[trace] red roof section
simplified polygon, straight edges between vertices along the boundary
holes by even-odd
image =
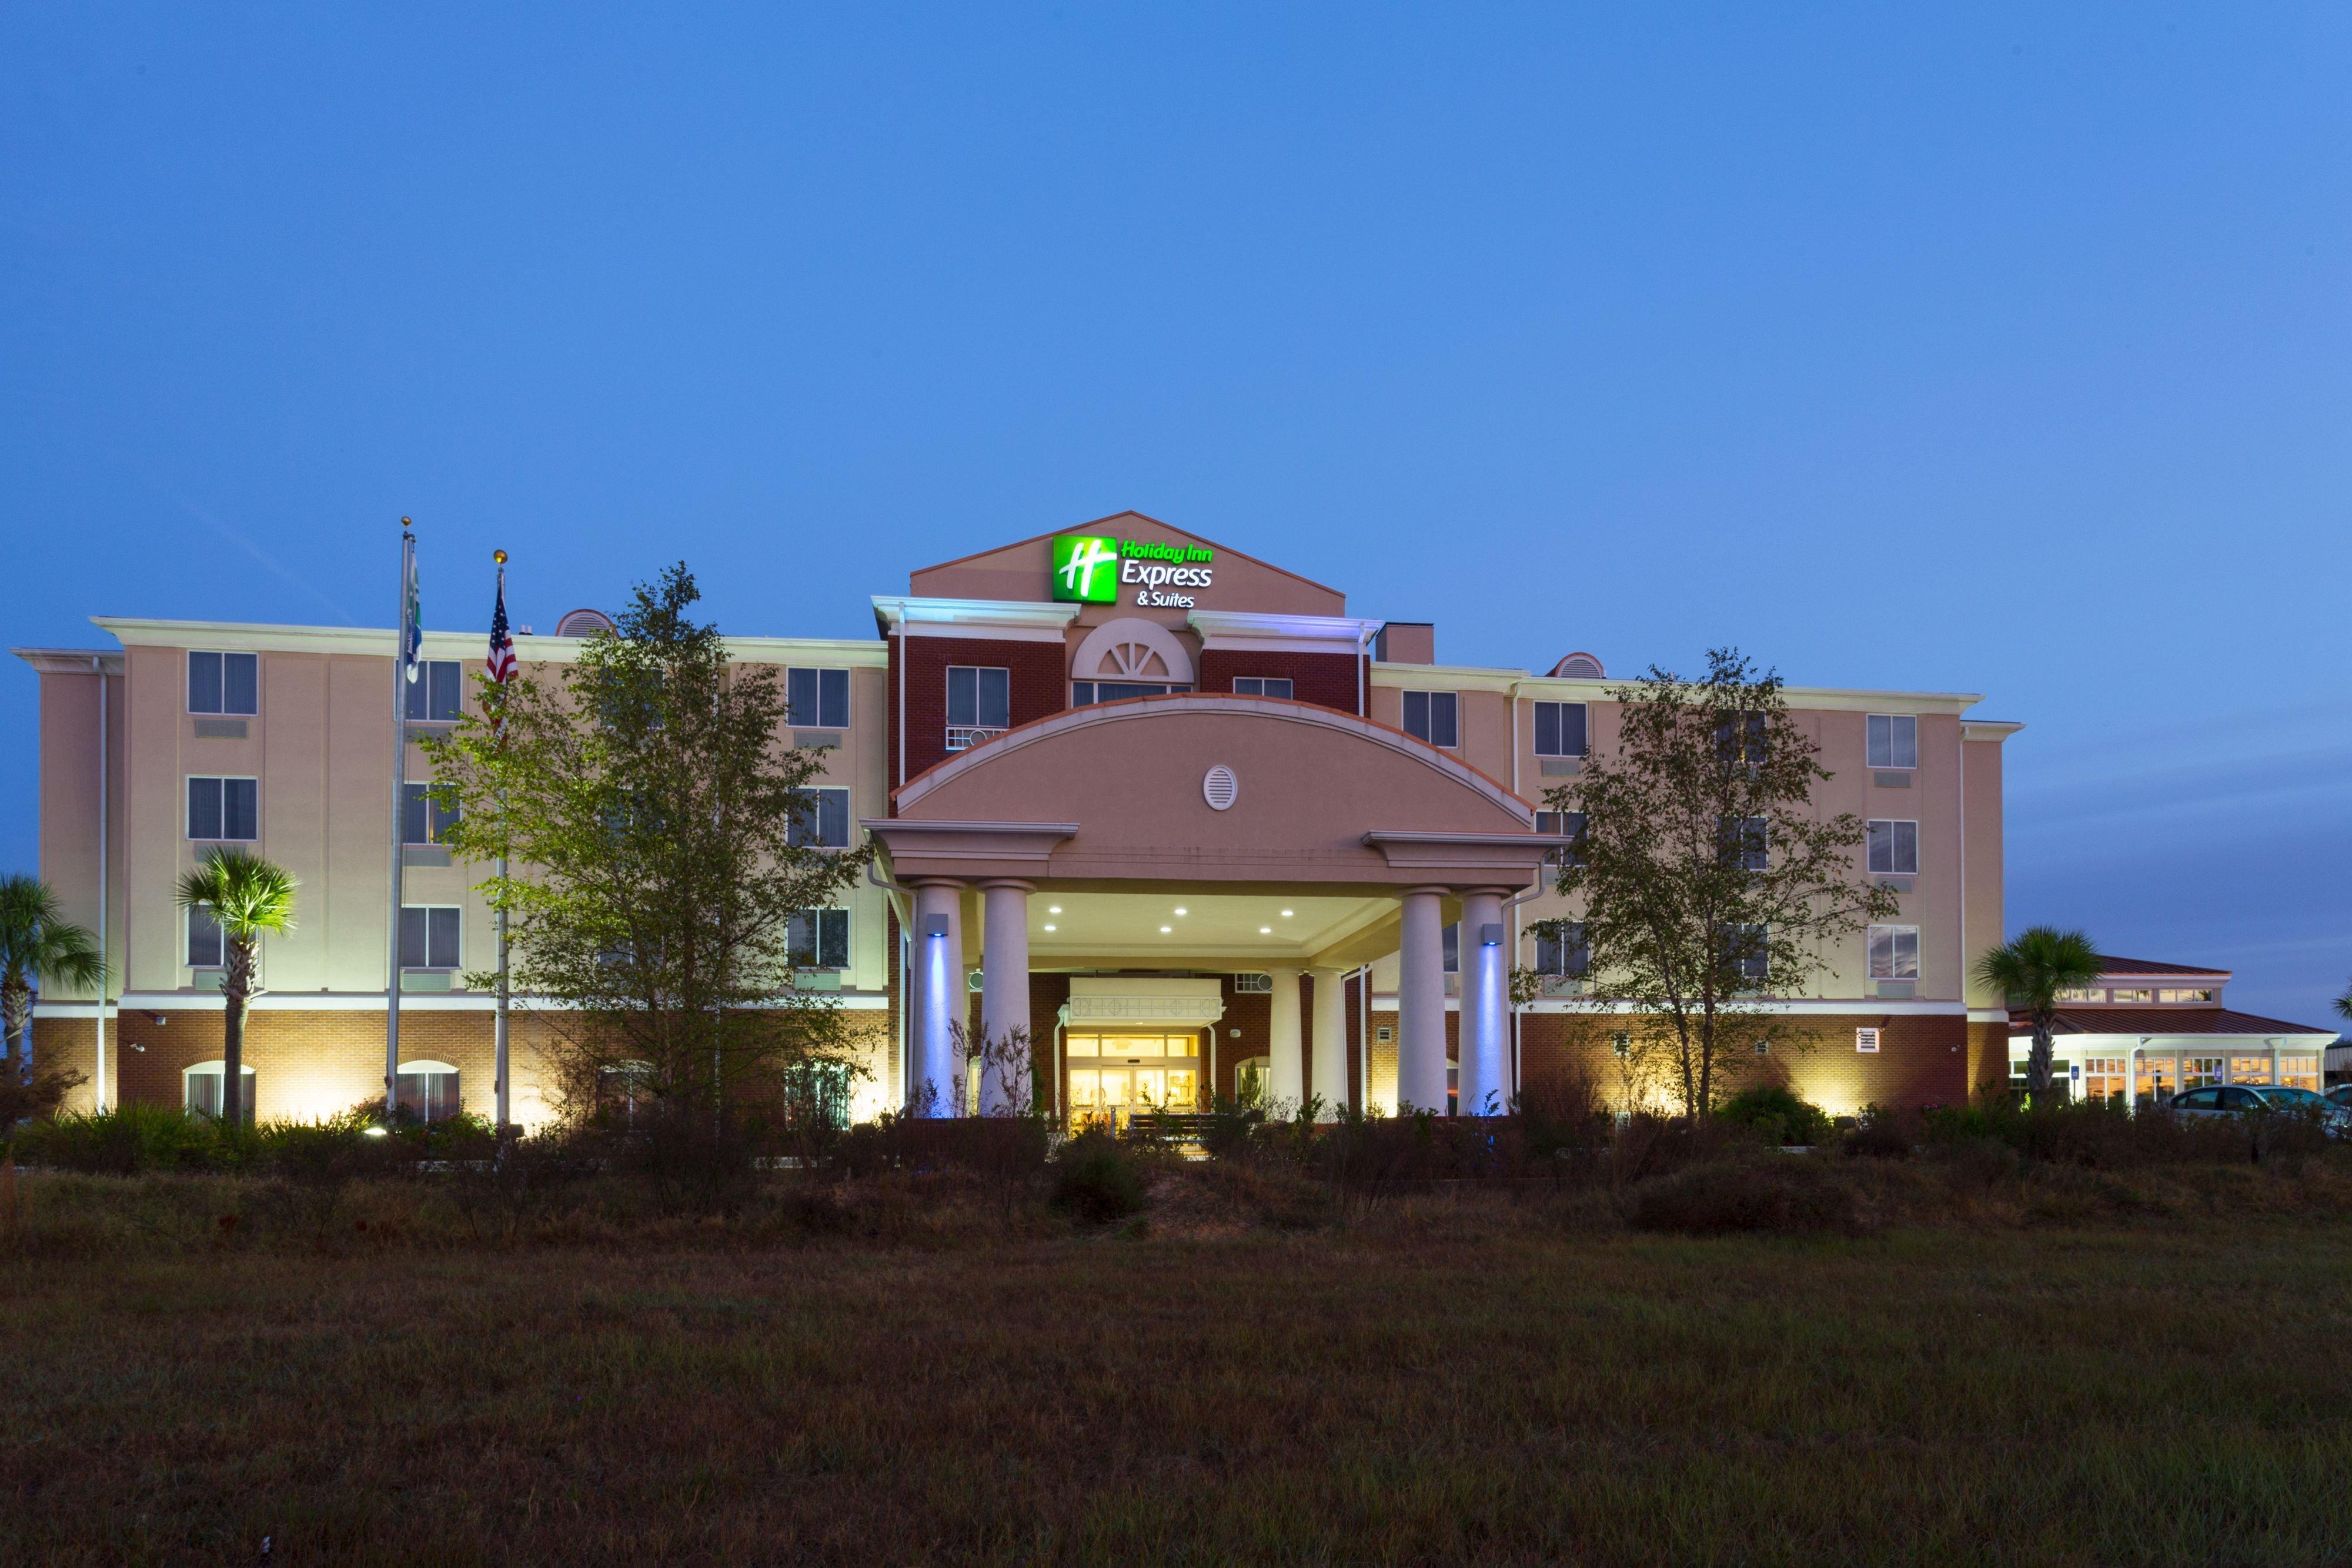
[[[2233,971],[2185,965],[2162,963],[2112,956],[2101,955],[2102,975],[2137,975],[2158,976],[2184,975],[2230,977]]]
[[[2053,1026],[2057,1034],[2236,1035],[2334,1034],[2334,1030],[2260,1017],[2218,1007],[2180,1006],[2143,1008],[2100,1006],[2059,1009]],[[2014,1009],[2011,1016],[2011,1037],[2031,1033],[2031,1015]]]

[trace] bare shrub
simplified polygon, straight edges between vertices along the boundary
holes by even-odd
[[[1771,1156],[1759,1159],[1714,1160],[1643,1183],[1633,1193],[1629,1220],[1638,1229],[1695,1235],[1717,1235],[1748,1232],[1859,1234],[1866,1228],[1853,1193],[1829,1169],[1807,1157]]]

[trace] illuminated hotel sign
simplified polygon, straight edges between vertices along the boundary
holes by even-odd
[[[1192,609],[1195,600],[1184,590],[1212,588],[1213,550],[1206,546],[1170,544],[1099,536],[1057,536],[1053,542],[1052,597],[1055,601],[1087,603],[1129,602],[1143,607]]]

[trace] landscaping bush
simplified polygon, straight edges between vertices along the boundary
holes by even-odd
[[[1740,1091],[1724,1103],[1715,1113],[1722,1122],[1753,1130],[1765,1143],[1785,1145],[1813,1145],[1830,1142],[1831,1124],[1826,1113],[1786,1087],[1775,1084],[1758,1084]]]
[[[2295,1159],[2319,1153],[2330,1146],[2325,1129],[2316,1121],[2284,1114],[2187,1118],[2147,1108],[2133,1115],[2118,1102],[2029,1106],[2004,1095],[1975,1105],[1927,1113],[1924,1119],[1926,1138],[1939,1147],[1990,1141],[2008,1146],[2027,1160],[2108,1170],[2178,1163],[2263,1163],[2276,1158]]]
[[[1638,1229],[1706,1236],[1748,1232],[1854,1234],[1864,1229],[1856,1199],[1832,1171],[1808,1155],[1715,1160],[1639,1184],[1632,1192],[1628,1220]]]
[[[1109,1223],[1139,1211],[1146,1206],[1143,1174],[1133,1154],[1106,1132],[1086,1132],[1066,1145],[1055,1163],[1054,1204],[1085,1222]]]
[[[1872,1105],[1864,1107],[1854,1128],[1845,1135],[1841,1145],[1848,1155],[1879,1158],[1902,1158],[1909,1156],[1919,1139],[1921,1131],[1916,1115]]]

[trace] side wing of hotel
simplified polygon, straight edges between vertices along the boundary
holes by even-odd
[[[1540,672],[1443,664],[1431,624],[1351,617],[1342,591],[1129,512],[912,572],[906,594],[876,597],[874,640],[733,638],[738,662],[784,666],[797,744],[826,748],[816,832],[832,844],[879,840],[882,871],[845,902],[798,923],[803,987],[836,993],[868,1051],[852,1114],[870,1118],[928,1082],[973,1102],[955,1042],[964,1031],[1029,1030],[1055,1113],[1076,1119],[1192,1105],[1255,1085],[1279,1101],[1486,1108],[1572,1071],[1609,1087],[1631,1020],[1581,1003],[1575,942],[1538,941],[1535,923],[1572,915],[1548,888],[1564,824],[1542,810],[1542,794],[1614,744],[1619,716],[1599,656],[1553,648]],[[174,882],[215,843],[247,844],[300,878],[299,928],[268,940],[244,1056],[260,1116],[317,1116],[381,1096],[385,1047],[391,833],[403,837],[401,1097],[426,1114],[491,1111],[492,996],[465,984],[495,963],[480,867],[453,862],[421,784],[391,800],[393,631],[98,618],[105,648],[17,651],[41,674],[40,868],[77,922],[104,929],[120,997],[44,993],[34,1023],[38,1057],[83,1072],[82,1103],[219,1104],[219,936],[174,905]],[[1787,698],[1832,774],[1817,804],[1872,821],[1865,865],[1900,895],[1900,916],[1853,938],[1806,996],[1776,1003],[1813,1041],[1766,1069],[1828,1108],[1958,1103],[2010,1079],[2024,1029],[1969,977],[1977,956],[2003,939],[2002,745],[2018,726],[1974,716],[1971,695],[1797,688]],[[2121,959],[2061,1016],[2060,1070],[2089,1097],[2250,1081],[2317,1084],[2329,1032],[2230,1011],[2221,971]],[[481,634],[425,633],[426,673],[408,695],[409,779],[431,777],[413,740],[459,717],[485,649]],[[604,620],[583,611],[515,644],[524,666],[551,676]],[[527,1009],[515,1021],[515,1119],[548,1119]],[[1514,1010],[1507,979],[1513,966],[1541,971],[1546,996]]]

